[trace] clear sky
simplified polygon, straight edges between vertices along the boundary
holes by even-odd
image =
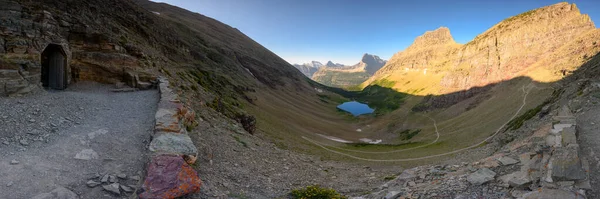
[[[411,44],[415,38],[428,30],[433,30],[441,26],[448,27],[455,40],[460,43],[466,43],[495,24],[508,17],[537,8],[561,2],[556,0],[399,0],[204,0],[153,0],[170,4],[211,17],[236,28],[291,63],[304,63],[316,60],[324,63],[329,60],[348,65],[357,64],[364,53],[379,55],[383,59],[388,59],[395,53],[403,50]],[[581,12],[589,15],[596,24],[600,23],[600,0],[573,0],[568,3],[576,3]]]

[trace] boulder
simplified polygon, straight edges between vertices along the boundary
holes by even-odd
[[[43,193],[35,196],[31,199],[79,199],[79,196],[70,190],[63,187],[59,187],[55,189],[48,193]]]
[[[147,176],[138,195],[140,199],[169,198],[176,198],[200,191],[202,182],[198,176],[197,172],[184,161],[182,157],[174,155],[160,155],[154,157],[148,167]]]
[[[402,194],[402,192],[398,191],[389,191],[384,198],[387,199],[395,199],[399,198]]]
[[[190,138],[190,137],[185,134],[173,133],[157,133],[157,136],[153,138],[150,144],[149,149],[150,151],[160,153],[176,154],[181,155],[196,155],[197,149]]]
[[[555,199],[553,198],[560,199],[585,199],[585,197],[580,194],[575,193],[563,190],[554,189],[540,188],[542,189],[523,194],[522,198],[527,199]]]
[[[526,172],[516,172],[508,182],[509,186],[512,187],[522,187],[527,185],[532,182],[531,181],[529,178],[529,177]]]
[[[546,139],[546,145],[551,147],[555,145],[556,143],[556,136],[551,134],[549,135],[547,135],[545,141]]]
[[[178,133],[181,132],[182,128],[179,122],[179,118],[178,117],[175,109],[171,109],[161,108],[159,107],[155,115],[155,119],[156,123],[155,127],[155,131],[159,131],[170,132]],[[176,106],[174,105],[170,105],[170,103],[163,103],[163,105],[168,106],[168,105],[172,106]]]
[[[553,154],[552,169],[552,178],[559,181],[577,180],[581,180],[585,179],[587,175],[582,166],[577,150],[578,150],[578,146],[573,144],[567,147],[557,148]]]
[[[482,168],[477,171],[471,174],[467,177],[467,181],[474,185],[481,185],[489,181],[493,180],[496,174],[496,173],[489,169],[485,168]]]
[[[520,161],[518,161],[514,159],[509,157],[504,156],[499,158],[498,157],[498,161],[503,165],[510,165],[518,163]]]

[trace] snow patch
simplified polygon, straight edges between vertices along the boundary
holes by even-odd
[[[249,69],[244,67],[245,70],[251,75],[256,78],[253,74]]]
[[[327,139],[338,142],[343,143],[352,143],[351,141],[343,140],[343,139],[331,136],[321,135],[323,134],[316,134]]]
[[[381,139],[375,140],[370,139],[366,138],[363,138],[359,139],[359,140],[366,143],[374,144],[378,144],[382,142],[382,140]]]

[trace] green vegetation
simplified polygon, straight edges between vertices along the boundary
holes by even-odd
[[[390,176],[388,176],[384,177],[385,182],[386,181],[389,181],[394,179],[397,177],[394,175]]]
[[[416,129],[412,131],[410,129],[406,129],[406,130],[399,132],[399,138],[404,141],[406,140],[410,140],[411,139],[415,136],[421,132],[421,129]]]
[[[395,81],[391,81],[384,78],[383,79],[379,79],[373,82],[372,85],[378,85],[382,87],[386,87],[389,88],[393,87],[396,83]]]
[[[507,128],[505,131],[510,129],[511,130],[515,130],[521,127],[524,123],[526,121],[532,118],[539,113],[544,106],[552,102],[556,99],[557,99],[560,94],[563,90],[555,90],[550,98],[546,100],[541,104],[534,108],[529,110],[523,114],[513,119],[507,124]]]
[[[244,147],[248,147],[248,144],[239,137],[235,135],[232,135],[237,142],[241,143]]]
[[[398,92],[390,88],[382,87],[378,85],[371,85],[359,92],[349,93],[348,97],[356,100],[360,102],[368,104],[370,107],[375,109],[374,114],[379,115],[393,111],[399,108],[403,104],[404,100],[407,96],[406,94]]]
[[[312,185],[302,189],[298,189],[292,190],[291,194],[291,198],[296,199],[345,199],[348,197],[344,196],[343,196],[333,189],[323,188],[318,185]]]
[[[368,79],[371,76],[365,72],[351,72],[353,73],[347,72],[331,71],[327,71],[322,73],[322,75],[317,75],[314,80],[322,84],[329,86],[348,88],[356,88],[360,84]]]

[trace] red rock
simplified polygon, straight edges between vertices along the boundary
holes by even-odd
[[[153,158],[148,168],[147,176],[142,187],[142,192],[138,194],[140,199],[168,199],[175,198],[198,192],[202,184],[202,182],[198,176],[197,172],[185,162],[181,156],[169,155],[161,155]]]

